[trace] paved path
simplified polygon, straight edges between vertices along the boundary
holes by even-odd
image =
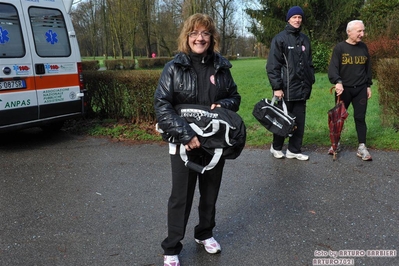
[[[169,158],[167,154],[167,146],[155,144],[132,145],[126,142],[114,142],[105,139],[71,135],[64,132],[55,136],[48,136],[39,131],[29,130],[0,136],[0,265],[20,266],[33,265],[138,265],[143,266],[162,265],[162,251],[160,244],[166,233],[166,207],[171,185]],[[227,161],[225,172],[217,208],[217,226],[214,233],[223,250],[221,254],[209,255],[193,241],[193,229],[197,220],[196,207],[192,211],[181,257],[182,266],[216,265],[220,266],[245,265],[301,266],[331,260],[329,251],[357,250],[358,257],[349,257],[357,253],[346,253],[343,258],[353,259],[353,265],[390,266],[399,265],[399,259],[397,255],[399,235],[399,194],[398,173],[399,153],[371,150],[374,161],[365,163],[355,156],[355,151],[343,150],[335,162],[323,151],[307,150],[311,160],[307,162],[286,159],[282,160],[273,159],[267,149],[245,149],[239,159]],[[371,250],[394,250],[394,257],[369,257]]]

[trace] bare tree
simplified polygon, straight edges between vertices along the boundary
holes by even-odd
[[[170,0],[166,0],[162,1],[158,1],[157,9],[156,13],[158,18],[154,24],[154,33],[156,37],[157,45],[157,54],[160,55],[163,53],[170,57],[175,53],[176,53],[177,41],[176,41],[180,31],[180,28],[183,22],[182,13],[182,1]]]
[[[72,14],[81,49],[84,54],[94,56],[100,54],[123,58],[129,54],[133,58],[137,55],[144,55],[150,57],[154,51],[160,56],[164,55],[171,56],[176,52],[177,45],[176,40],[184,20],[189,16],[195,13],[206,13],[214,18],[221,34],[221,53],[226,54],[234,54],[236,49],[237,37],[236,21],[234,20],[236,8],[234,0],[84,0],[75,5]]]
[[[124,48],[123,46],[122,23],[122,0],[107,0],[107,10],[111,32],[112,43],[113,51],[113,56],[116,58],[119,49],[119,54],[122,59],[123,57]]]
[[[99,19],[99,14],[98,10],[99,6],[96,0],[88,0],[90,1],[83,2],[79,4],[79,8],[75,10],[71,14],[75,30],[77,34],[80,44],[80,48],[83,54],[92,55],[96,55],[98,51],[97,43],[99,42],[98,26],[100,22]]]
[[[101,0],[101,9],[102,27],[103,32],[102,30],[103,49],[102,53],[105,57],[105,59],[108,59],[109,39],[106,37],[108,36],[109,28],[108,18],[106,10],[106,0]]]
[[[236,37],[235,30],[235,26],[233,20],[235,10],[234,9],[234,0],[217,0],[214,7],[215,12],[219,19],[220,28],[221,36],[221,53],[225,55],[231,46],[233,41]]]
[[[126,19],[127,25],[126,24],[127,29],[128,45],[130,49],[130,54],[132,59],[134,59],[135,58],[134,51],[137,33],[139,28],[139,22],[140,6],[139,6],[137,1],[128,1],[126,8],[128,8],[125,10],[130,10],[127,15]]]
[[[154,0],[139,0],[140,14],[139,23],[141,27],[141,30],[143,38],[145,42],[146,53],[149,58],[151,57],[151,39],[152,21],[154,17],[153,11],[154,9]]]

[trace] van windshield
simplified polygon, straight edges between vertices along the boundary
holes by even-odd
[[[0,58],[19,58],[25,56],[25,48],[21,30],[21,26],[18,14],[16,8],[12,5],[0,3]]]
[[[71,52],[69,40],[65,22],[64,18],[61,11],[54,9],[31,7],[29,10],[29,15],[33,33],[36,51],[39,57],[66,57],[70,56]]]

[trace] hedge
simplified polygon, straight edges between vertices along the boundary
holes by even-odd
[[[164,67],[165,64],[173,59],[173,57],[157,57],[155,58],[142,58],[138,59],[138,67],[141,68],[146,69],[150,69]]]
[[[135,67],[135,60],[131,59],[114,59],[110,60],[104,60],[104,64],[107,70],[133,70]]]
[[[392,127],[399,131],[399,105],[398,101],[399,97],[399,59],[397,58],[395,59],[382,59],[378,60],[377,66],[378,86],[379,97],[379,101],[381,108],[381,119],[384,125]]]
[[[82,61],[82,67],[83,71],[88,70],[99,70],[100,68],[100,64],[98,60],[84,60],[86,61]]]
[[[155,114],[153,104],[153,97],[161,72],[160,70],[152,70],[116,71],[107,70],[105,71],[84,71],[83,75],[85,86],[87,90],[88,100],[88,115],[98,117],[102,119],[108,118],[120,120],[123,119],[135,123],[139,123],[145,121],[151,122],[155,121]]]

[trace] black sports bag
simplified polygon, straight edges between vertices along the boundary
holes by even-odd
[[[211,110],[209,106],[198,105],[194,104],[182,104],[175,106],[176,112],[187,121],[193,130],[195,131],[203,149],[213,156],[211,163],[206,166],[194,165],[194,163],[188,161],[187,154],[186,156],[184,145],[180,145],[180,154],[187,167],[202,173],[206,170],[212,169],[217,163],[222,156],[225,159],[235,159],[240,155],[245,145],[246,139],[246,127],[241,117],[235,112],[225,108],[218,107]],[[166,133],[159,129],[157,130],[162,133],[163,139],[173,143],[173,139]]]
[[[258,102],[254,107],[253,111],[253,115],[266,129],[275,134],[285,137],[290,137],[296,128],[295,119],[296,117],[287,111],[286,104],[282,98],[282,107],[279,105],[277,105],[277,98],[273,97],[271,101],[267,99],[263,99]]]

